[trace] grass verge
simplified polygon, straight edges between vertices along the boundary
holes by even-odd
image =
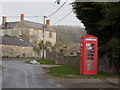
[[[30,63],[30,61],[26,61],[23,63]]]
[[[53,65],[55,65],[55,62],[54,61],[46,60],[37,60],[40,64]]]
[[[63,66],[51,67],[45,67],[44,69],[50,70],[50,72],[49,72],[52,76],[61,77],[66,77],[68,75],[79,75],[79,70],[77,68],[65,65],[61,65]]]
[[[99,72],[98,75],[94,76],[82,75],[79,74],[79,70],[76,68],[71,66],[63,65],[62,66],[52,67],[45,67],[44,69],[50,70],[49,74],[56,77],[67,78],[118,78],[118,75],[112,75],[107,73]]]

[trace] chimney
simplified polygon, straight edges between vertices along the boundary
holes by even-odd
[[[20,19],[20,20],[24,20],[24,14],[21,14]]]
[[[50,25],[50,20],[46,20],[46,25]]]
[[[2,23],[5,23],[6,21],[6,17],[4,15],[2,18]]]

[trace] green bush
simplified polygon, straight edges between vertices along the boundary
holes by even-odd
[[[108,45],[109,49],[108,51],[109,51],[108,55],[110,59],[111,63],[113,63],[115,67],[115,70],[118,72],[120,69],[120,39],[116,38],[112,38],[109,43],[109,47]]]
[[[9,56],[2,56],[2,58],[9,58]]]
[[[23,57],[25,57],[25,54],[23,52]]]
[[[106,56],[108,57],[110,61],[109,60],[110,64],[109,66],[111,67],[113,64],[114,66],[116,71],[118,72],[120,69],[120,52],[119,54],[120,48],[120,40],[118,38],[114,38],[114,37],[107,43],[105,44],[107,45],[102,45],[99,49],[99,56],[100,58]]]
[[[17,55],[16,58],[19,58],[20,56],[21,55]]]
[[[10,37],[15,37],[17,36],[5,35],[3,36]]]

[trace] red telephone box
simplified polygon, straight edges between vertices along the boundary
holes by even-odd
[[[90,35],[86,35],[82,37],[81,38],[81,68],[80,73],[83,75],[97,75],[97,70],[98,70],[97,66],[98,60],[98,38],[96,36]]]

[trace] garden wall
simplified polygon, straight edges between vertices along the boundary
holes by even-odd
[[[76,67],[80,69],[80,53],[77,53],[77,56],[64,56],[55,52],[51,52],[47,51],[47,56],[48,60],[56,61],[55,62],[55,64],[61,64],[70,65]],[[110,68],[109,65],[110,63],[108,59],[106,58],[102,58],[98,60],[98,70],[104,72],[106,72],[112,74],[116,74],[114,67],[114,66],[113,64]]]

